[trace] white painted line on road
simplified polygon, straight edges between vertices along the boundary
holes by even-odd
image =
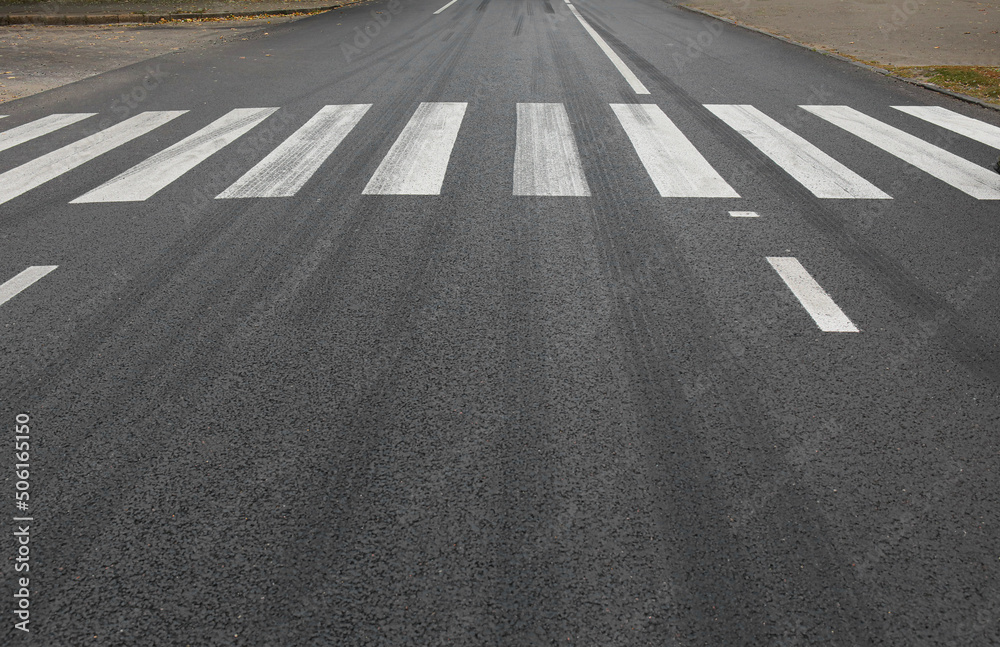
[[[825,332],[859,332],[858,329],[795,257],[766,257],[769,263],[779,275],[821,330]]]
[[[586,179],[568,115],[564,105],[560,103],[518,103],[513,184],[513,196],[589,196],[590,192]]]
[[[892,106],[893,108],[941,127],[1000,150],[1000,127],[995,126],[954,112],[939,106]]]
[[[803,138],[754,107],[749,105],[705,105],[706,108],[748,140],[763,153],[817,197],[837,199],[892,199],[890,196]]]
[[[975,198],[982,200],[1000,200],[1000,175],[922,140],[897,128],[890,126],[847,106],[824,105],[820,106],[800,106],[804,109],[851,133]]]
[[[749,211],[730,211],[729,214],[731,217],[746,218],[756,218],[760,216],[757,212]]]
[[[440,13],[444,11],[458,1],[456,0],[450,0],[449,2],[436,11],[435,10],[434,15],[440,14]]]
[[[362,193],[366,195],[439,195],[441,190],[453,148],[467,108],[467,103],[450,102],[426,103],[420,104],[382,161]]]
[[[142,113],[92,135],[15,168],[0,175],[0,205],[18,196],[154,129],[183,114],[188,111],[153,111]]]
[[[567,3],[570,10],[588,33],[595,41],[630,85],[633,91],[639,94],[651,94],[648,90],[636,76],[626,65],[622,60],[585,20],[574,5]]]
[[[98,113],[71,113],[69,114],[53,114],[0,133],[0,151],[6,150],[23,143],[50,133],[92,116]]]
[[[662,197],[739,198],[739,194],[718,174],[687,138],[656,104],[610,104],[653,182]]]
[[[15,296],[57,268],[59,266],[30,266],[19,274],[0,285],[0,305],[2,305]]]
[[[278,109],[276,108],[234,109],[188,137],[160,152],[89,192],[71,201],[72,204],[86,203],[144,201],[244,134]]]
[[[370,108],[371,104],[325,106],[321,110],[249,171],[216,197],[220,199],[231,198],[279,197],[294,196],[335,150]]]

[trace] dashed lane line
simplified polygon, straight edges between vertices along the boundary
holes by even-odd
[[[0,286],[0,305],[2,305],[39,280],[57,268],[59,266],[31,266],[21,272],[1,285]]]
[[[778,274],[823,332],[859,332],[859,330],[795,257],[767,257],[767,261]]]

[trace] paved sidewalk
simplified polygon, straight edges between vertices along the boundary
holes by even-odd
[[[74,0],[70,2],[43,1],[39,2],[0,2],[0,25],[25,24],[79,25],[84,24],[107,24],[125,22],[157,22],[167,19],[196,19],[210,17],[295,14],[312,12],[346,4],[347,0],[171,0],[161,2],[123,1],[94,1]]]
[[[899,66],[968,65],[979,66],[1000,66],[1000,0],[977,1],[973,0],[686,0],[679,4],[713,13],[818,48],[837,52],[868,62]]]

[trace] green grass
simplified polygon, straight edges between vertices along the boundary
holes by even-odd
[[[993,103],[1000,104],[1000,67],[962,66],[910,66],[906,67],[892,67],[888,69],[902,76],[932,83],[946,89],[968,95]]]

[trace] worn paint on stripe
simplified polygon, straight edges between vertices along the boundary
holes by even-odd
[[[568,7],[584,28],[610,60],[618,71],[625,79],[632,89],[637,94],[650,94],[650,92],[618,55],[589,24],[582,16],[574,5],[567,3]]]
[[[145,200],[164,188],[209,157],[237,139],[278,109],[276,108],[254,108],[250,109],[235,109],[186,138],[149,158],[95,189],[71,201],[71,203],[124,202]]]
[[[995,126],[973,118],[962,115],[939,106],[892,106],[893,108],[933,124],[1000,150],[1000,127]]]
[[[174,119],[188,111],[153,111],[142,113],[85,138],[38,158],[0,175],[0,205],[97,157],[142,135]]]
[[[821,330],[825,332],[859,332],[859,330],[795,257],[768,257],[767,261],[779,275]]]
[[[15,296],[57,268],[59,266],[31,266],[19,273],[19,274],[0,285],[0,305],[2,305]]]
[[[468,103],[448,103],[421,103],[392,146],[363,191],[367,195],[439,195],[452,152]]]
[[[454,4],[458,0],[450,0],[450,1],[439,9],[434,12],[434,15],[440,14]]]
[[[517,125],[513,185],[513,194],[519,196],[589,196],[590,192],[566,109],[562,103],[518,103],[517,108]]]
[[[314,174],[357,124],[372,104],[325,106],[321,110],[255,166],[219,195],[216,198],[286,197],[295,195]]]
[[[0,133],[0,152],[50,133],[95,115],[96,113],[70,113],[66,114],[53,114]]]
[[[803,138],[752,106],[748,105],[705,105],[706,108],[748,140],[763,153],[817,197],[836,199],[892,199],[890,196]]]
[[[650,104],[610,104],[659,193],[664,197],[739,198],[739,194],[720,176],[687,138],[658,106]]]
[[[959,190],[979,200],[1000,200],[1000,175],[931,144],[899,129],[886,124],[847,106],[800,106],[804,109],[855,135],[894,156],[949,184]]]

